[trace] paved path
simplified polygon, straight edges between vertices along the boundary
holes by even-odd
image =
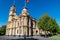
[[[11,36],[0,36],[0,40],[60,40],[60,38],[56,39],[58,38],[46,38],[38,36],[28,37],[21,37],[15,36],[17,37]]]

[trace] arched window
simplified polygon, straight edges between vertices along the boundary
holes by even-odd
[[[18,21],[18,25],[19,27],[19,23]]]
[[[18,31],[17,29],[17,33],[18,35]]]
[[[36,31],[36,35],[38,33],[37,29]]]

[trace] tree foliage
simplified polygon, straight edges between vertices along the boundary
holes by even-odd
[[[60,26],[58,29],[58,33],[60,34]]]
[[[0,27],[0,35],[5,35],[6,29],[6,25],[2,25],[4,26]]]
[[[59,27],[55,19],[52,18],[47,14],[44,15],[40,17],[42,18],[39,18],[37,22],[39,23],[37,24],[39,28],[40,28],[45,31],[53,32],[57,32]]]

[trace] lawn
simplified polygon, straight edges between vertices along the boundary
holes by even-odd
[[[60,34],[56,35],[49,37],[50,38],[60,38]]]

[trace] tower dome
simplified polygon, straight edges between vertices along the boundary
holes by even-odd
[[[9,12],[10,12],[9,15],[16,15],[16,9],[14,5],[12,5]]]
[[[24,7],[20,16],[28,16],[29,15],[28,10],[26,7]]]
[[[15,9],[15,5],[12,5],[12,8],[11,6],[10,11],[14,11],[12,10],[17,11]]]
[[[8,21],[10,21],[17,16],[16,13],[16,9],[15,5],[12,5],[9,12],[9,17]]]

